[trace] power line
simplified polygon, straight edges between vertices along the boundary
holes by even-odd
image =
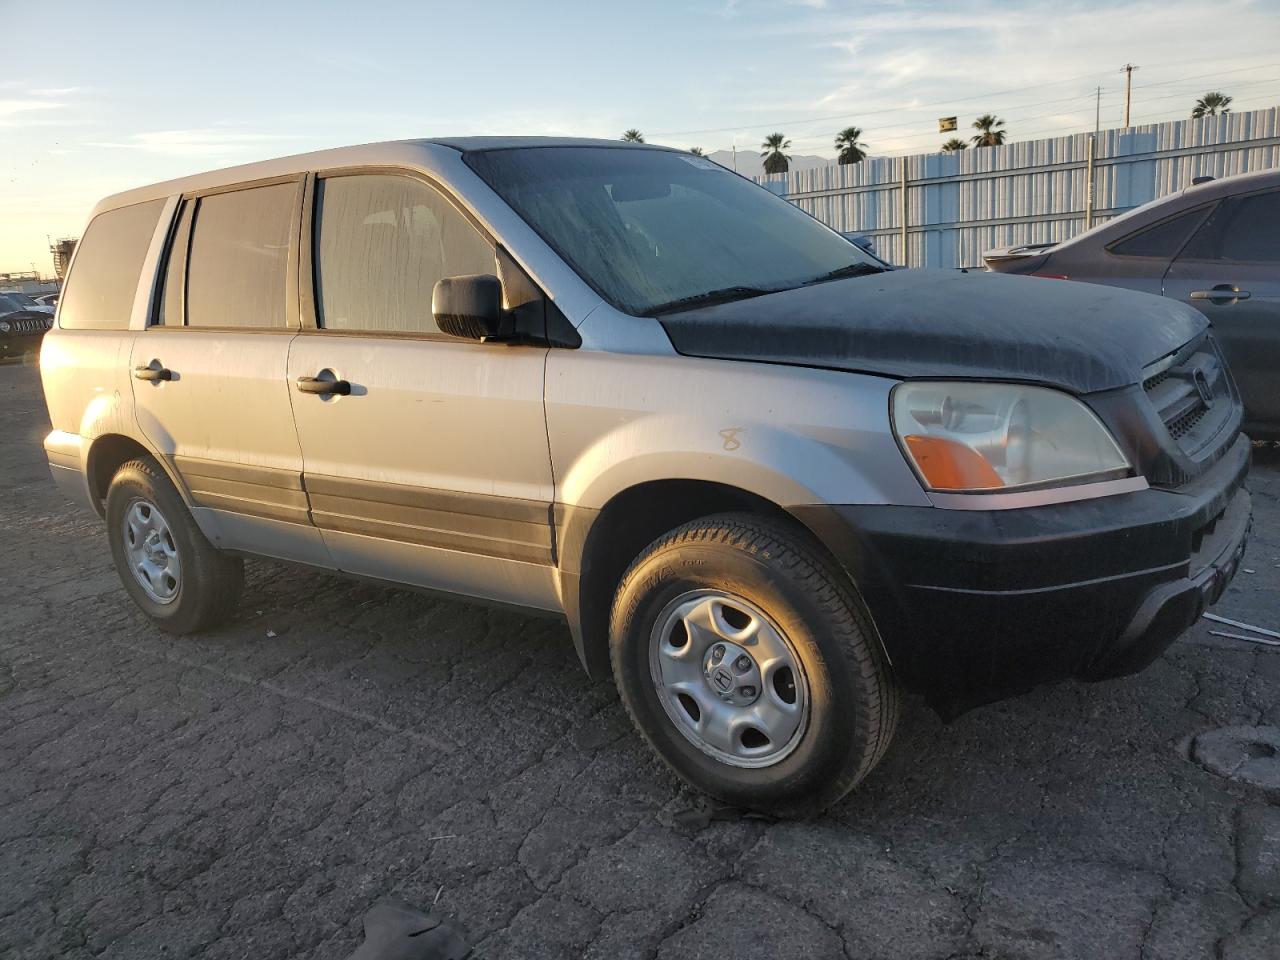
[[[675,131],[662,131],[649,135],[654,137],[671,136],[684,136],[706,133],[735,132],[746,127],[757,128],[799,125],[845,119],[851,119],[895,113],[918,113],[982,99],[1012,95],[1034,89],[1065,84],[1084,79],[1092,79],[1104,74],[1099,71],[1071,77],[1042,82],[1002,91],[996,91],[949,100],[938,101],[929,106],[902,105],[877,109],[783,120],[755,121],[716,128],[704,128]],[[1210,77],[1224,76],[1249,70],[1264,69],[1277,65],[1268,63],[1242,67],[1229,70],[1144,84],[1135,84],[1133,89],[1137,90]],[[1200,60],[1172,62],[1148,65],[1148,70],[1163,66],[1180,65],[1218,59],[1211,57]],[[1042,105],[1056,101],[1041,101],[1036,103],[1018,105],[1023,106]]]
[[[1180,78],[1146,84],[1142,88],[1163,87],[1179,83],[1187,83],[1209,77],[1221,76],[1227,73],[1240,73],[1241,69]],[[1180,98],[1193,95],[1196,87],[1156,97],[1142,97],[1140,105]],[[1025,123],[1060,115],[1059,111],[1031,116],[1018,116],[1002,117],[1006,123]],[[1020,105],[1026,107],[1063,103],[1072,103],[1094,99],[1095,93],[1080,97],[1064,98]],[[1280,82],[1280,77],[1238,81],[1232,86],[1233,90]],[[898,142],[931,138],[939,135],[931,130],[891,138]],[[915,121],[882,127],[877,127],[867,133],[877,136],[883,131],[915,126]],[[1032,131],[1016,131],[1021,141],[1037,134],[1059,131],[1061,126]],[[889,152],[875,154],[879,156],[893,156],[912,155],[913,151],[896,148]],[[825,138],[814,136],[793,138],[798,144],[817,143]],[[1262,69],[1268,66],[1280,66],[1280,64],[1260,64],[1245,69]],[[1104,89],[1103,94],[1110,97],[1116,91]],[[1142,123],[1157,122],[1144,119]]]
[[[1184,77],[1133,86],[1135,90],[1139,90],[1159,86],[1166,86],[1173,83],[1187,82],[1193,80],[1223,76],[1229,75],[1250,70],[1266,69],[1280,65],[1279,63],[1256,64],[1251,66],[1237,68],[1230,70],[1220,71],[1188,77]]]
[[[718,128],[706,128],[677,131],[665,131],[652,134],[652,136],[683,136],[701,133],[717,133],[738,131],[745,126],[756,128],[773,127],[878,115],[901,112],[918,112],[970,101],[1013,94],[1041,87],[1066,83],[1097,76],[1095,72],[1074,77],[1044,82],[1004,91],[998,91],[938,102],[931,107],[925,107],[902,105],[870,111],[861,111],[821,116],[769,121],[757,121]]]
[[[1063,115],[1063,110],[1032,116],[1020,116],[1000,117],[1006,124],[1017,123],[1023,123]],[[900,142],[941,136],[938,132],[930,130],[891,138]],[[916,126],[915,122],[886,127],[877,127],[867,133],[878,136],[884,130],[898,129],[904,127]],[[1096,93],[1091,93],[1085,96],[1073,98],[1062,101],[1047,101],[1044,103],[1074,102],[1091,101],[1095,99]],[[794,138],[799,142],[818,141],[818,136]],[[1107,95],[1113,91],[1103,91]],[[1038,104],[1030,104],[1026,106],[1035,106]]]

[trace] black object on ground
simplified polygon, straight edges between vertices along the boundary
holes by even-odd
[[[438,916],[419,911],[396,899],[386,898],[375,904],[366,914],[364,920],[365,941],[347,960],[463,960],[470,949],[459,926]]]

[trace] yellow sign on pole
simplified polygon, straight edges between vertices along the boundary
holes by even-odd
[[[957,117],[949,117],[939,118],[938,123],[940,133],[957,130]]]

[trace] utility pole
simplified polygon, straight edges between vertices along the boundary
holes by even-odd
[[[908,168],[907,170],[908,158],[904,155],[901,161],[901,232],[902,254],[902,266],[910,267],[909,230]]]
[[[1086,164],[1086,202],[1084,227],[1087,231],[1092,227],[1094,218],[1096,185],[1095,178],[1096,151],[1100,133],[1100,109],[1101,87],[1099,86],[1096,91],[1095,126],[1094,134],[1088,139],[1088,150]]]
[[[1130,125],[1131,87],[1132,72],[1138,68],[1137,66],[1127,63],[1120,70],[1126,74],[1124,120],[1123,126],[1127,129]]]

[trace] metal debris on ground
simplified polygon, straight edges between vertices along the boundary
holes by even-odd
[[[1280,646],[1280,640],[1271,640],[1259,637],[1254,637],[1233,633],[1221,631],[1209,631],[1210,636],[1232,639],[1272,646]]]
[[[1231,619],[1216,614],[1205,612],[1202,617],[1208,620],[1280,640],[1280,632],[1260,627],[1244,622]]]
[[[460,928],[455,924],[442,918],[412,908],[400,900],[389,898],[377,902],[366,914],[364,920],[365,941],[347,960],[463,960],[470,949]]]

